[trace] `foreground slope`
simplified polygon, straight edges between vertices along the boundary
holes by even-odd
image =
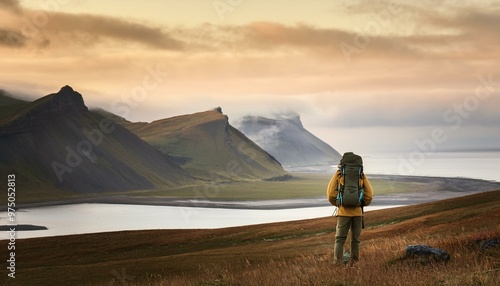
[[[172,187],[193,182],[192,178],[170,158],[149,145],[125,128],[112,122],[98,114],[89,111],[85,105],[82,96],[67,85],[58,92],[29,103],[3,100],[5,109],[14,108],[16,112],[2,113],[0,121],[0,170],[3,174],[14,173],[20,186],[18,196],[39,194],[39,198],[55,190],[85,193],[147,189],[158,187]]]
[[[277,118],[269,118],[258,116],[245,116],[234,125],[243,133],[282,163],[286,170],[297,170],[297,167],[317,166],[338,164],[341,156],[336,150],[304,128],[298,114],[290,114],[285,116],[281,116]]]
[[[16,242],[23,247],[16,254],[19,272],[15,282],[26,285],[33,283],[51,285],[66,283],[108,285],[112,283],[126,282],[135,285],[498,285],[500,261],[500,190],[418,205],[365,213],[366,229],[362,232],[361,261],[353,268],[332,266],[332,260],[336,218],[330,217],[300,221],[210,230],[156,230],[108,233],[29,239]],[[428,244],[446,251],[453,257],[447,265],[423,260],[412,261],[401,259],[408,244]],[[486,249],[483,242],[497,240],[497,245]],[[0,241],[0,247],[6,249],[7,241]]]
[[[144,140],[162,152],[171,156],[186,170],[195,177],[218,182],[241,180],[270,179],[279,179],[288,175],[279,162],[236,129],[229,124],[227,116],[219,109],[168,118],[148,123],[130,123],[124,125]]]

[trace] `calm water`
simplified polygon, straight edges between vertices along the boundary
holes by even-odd
[[[414,152],[412,153],[400,153],[402,154],[391,153],[371,154],[363,157],[365,169],[367,173],[376,174],[381,174],[427,176],[450,177],[462,177],[489,180],[500,182],[500,152],[438,152],[425,154],[421,152]]]
[[[185,229],[218,228],[266,223],[288,221],[331,216],[333,211],[334,207],[317,207],[294,209],[266,210],[182,207],[159,206],[123,205],[113,204],[77,204],[71,205],[43,207],[20,210],[17,214],[17,224],[30,224],[47,226],[48,230],[32,231],[17,231],[17,238],[24,238],[100,232],[127,230],[162,229]],[[2,213],[0,224],[7,224],[6,213]],[[366,211],[385,208],[390,206],[379,206],[377,207],[366,207]],[[3,234],[2,239],[8,239],[7,234]]]

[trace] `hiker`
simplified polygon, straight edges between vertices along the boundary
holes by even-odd
[[[327,190],[327,197],[330,203],[338,208],[337,219],[334,254],[334,263],[337,263],[343,257],[343,249],[349,230],[351,234],[351,261],[356,262],[359,258],[359,248],[361,231],[364,226],[364,212],[363,207],[367,206],[371,203],[373,196],[373,189],[368,179],[363,172],[362,158],[351,152],[345,153],[340,161],[339,168],[333,176],[329,183]],[[348,252],[344,258],[344,263],[347,263]]]

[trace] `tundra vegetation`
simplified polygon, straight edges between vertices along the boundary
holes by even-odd
[[[352,266],[332,265],[335,224],[335,217],[221,229],[133,231],[26,239],[17,241],[20,250],[16,254],[17,268],[16,279],[10,279],[9,283],[22,285],[116,285],[121,283],[125,285],[496,285],[500,279],[500,207],[500,191],[493,191],[417,205],[370,212],[366,214],[366,228],[362,234],[361,260]],[[405,247],[412,244],[426,244],[446,251],[452,257],[447,263],[424,259],[404,258]],[[0,241],[0,247],[6,249],[6,241]]]

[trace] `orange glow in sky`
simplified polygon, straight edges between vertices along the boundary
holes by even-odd
[[[27,1],[5,0],[0,2],[0,88],[33,99],[56,91],[66,83],[83,94],[87,106],[106,109],[133,121],[147,121],[206,110],[220,105],[232,120],[246,114],[264,115],[292,111],[300,113],[305,127],[340,151],[357,148],[368,151],[393,150],[392,144],[410,150],[415,147],[415,138],[426,138],[436,126],[449,129],[449,139],[442,148],[492,148],[498,146],[500,133],[499,61],[500,57],[500,4],[496,1],[476,1],[472,3],[431,1],[322,1],[257,0],[163,1],[32,0]],[[489,92],[490,96],[478,97],[477,90]],[[454,128],[458,118],[463,119],[460,128]]]

